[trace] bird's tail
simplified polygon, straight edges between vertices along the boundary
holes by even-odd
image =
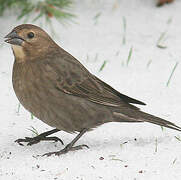
[[[143,115],[141,115],[141,119],[145,122],[149,122],[155,124],[165,127],[180,131],[181,131],[181,127],[178,126],[171,122],[155,116],[142,112],[139,112]]]
[[[117,116],[117,123],[118,121],[121,122],[147,122],[151,123],[165,127],[180,131],[181,131],[181,127],[178,126],[171,122],[155,116],[141,111],[137,111],[136,113],[136,117],[132,117],[124,115],[120,113],[116,113],[115,115]]]

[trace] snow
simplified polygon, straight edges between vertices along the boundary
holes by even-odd
[[[53,37],[58,44],[80,60],[90,71],[122,93],[130,96],[147,103],[147,106],[138,106],[143,110],[147,112],[169,120],[181,126],[180,118],[181,116],[180,106],[181,102],[181,88],[180,84],[181,70],[179,63],[167,88],[166,84],[176,63],[181,61],[181,40],[180,36],[181,28],[181,15],[180,11],[181,7],[181,1],[177,0],[172,4],[159,8],[155,7],[155,1],[151,0],[90,0],[84,1],[77,0],[74,5],[73,13],[77,15],[76,22],[66,26],[63,26],[55,21],[53,21],[53,25],[58,35]],[[36,156],[52,151],[57,151],[63,148],[62,143],[44,142],[31,146],[20,146],[13,141],[26,136],[34,136],[30,130],[32,125],[39,133],[52,129],[50,127],[35,118],[31,119],[31,115],[21,106],[18,113],[18,102],[13,91],[11,81],[13,60],[13,56],[10,45],[3,43],[3,37],[12,30],[12,28],[19,24],[15,19],[14,15],[7,12],[5,16],[0,18],[1,29],[0,38],[0,83],[1,87],[0,96],[0,111],[1,115],[0,138],[0,179],[5,180],[64,180],[68,179],[81,180],[97,180],[101,179],[108,180],[158,180],[162,179],[167,180],[179,180],[181,176],[180,165],[181,167],[181,142],[174,137],[179,137],[180,133],[176,131],[164,128],[163,130],[158,126],[146,123],[144,124],[111,123],[103,125],[93,131],[87,133],[79,140],[77,144],[86,144],[91,148],[68,153],[59,157],[54,156],[48,157]],[[65,144],[69,143],[76,135],[63,132],[59,132],[55,134],[62,139]],[[160,48],[156,47],[159,36],[166,31],[166,39],[160,43],[164,48]],[[126,44],[123,44],[124,31],[123,24],[124,17],[126,21]],[[132,55],[127,67],[126,63],[132,46]],[[104,61],[108,62],[100,73],[99,70]],[[50,34],[51,32],[45,25],[44,27]]]

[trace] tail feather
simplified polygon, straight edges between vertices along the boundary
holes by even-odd
[[[142,112],[141,113],[140,111],[141,115],[140,119],[145,122],[148,122],[158,125],[169,128],[176,130],[181,131],[181,127],[178,126],[171,122],[155,116]]]
[[[119,112],[115,112],[113,113],[114,117],[114,121],[119,122],[147,122],[151,123],[165,127],[179,131],[181,131],[181,127],[178,126],[171,122],[155,116],[141,111],[137,111],[133,110],[135,111],[131,111],[131,114],[130,112],[125,114]]]

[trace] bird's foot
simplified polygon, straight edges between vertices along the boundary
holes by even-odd
[[[59,141],[64,145],[63,141],[59,138],[57,137],[51,137],[41,136],[41,134],[37,136],[32,138],[30,137],[26,137],[23,139],[17,139],[15,142],[19,143],[18,144],[23,146],[22,142],[28,142],[27,145],[31,146],[31,145],[39,143],[41,141],[51,141],[58,142]]]
[[[174,1],[175,0],[159,0],[157,4],[157,6],[161,6],[165,4],[166,3],[170,3]]]
[[[55,152],[51,152],[43,154],[42,156],[48,156],[48,157],[52,155],[59,156],[63,154],[65,154],[70,151],[73,151],[83,149],[84,147],[89,148],[87,145],[79,145],[74,147],[73,148],[71,144],[68,144],[65,148],[59,151]]]

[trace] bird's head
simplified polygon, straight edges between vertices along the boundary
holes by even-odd
[[[41,58],[41,57],[46,55],[50,50],[55,49],[57,49],[54,47],[58,46],[56,44],[50,37],[46,32],[39,27],[34,25],[28,24],[23,24],[14,28],[9,34],[4,37],[6,38],[5,42],[9,43],[13,46],[12,47],[16,61],[19,62],[27,61],[31,60],[38,59],[37,57]]]

